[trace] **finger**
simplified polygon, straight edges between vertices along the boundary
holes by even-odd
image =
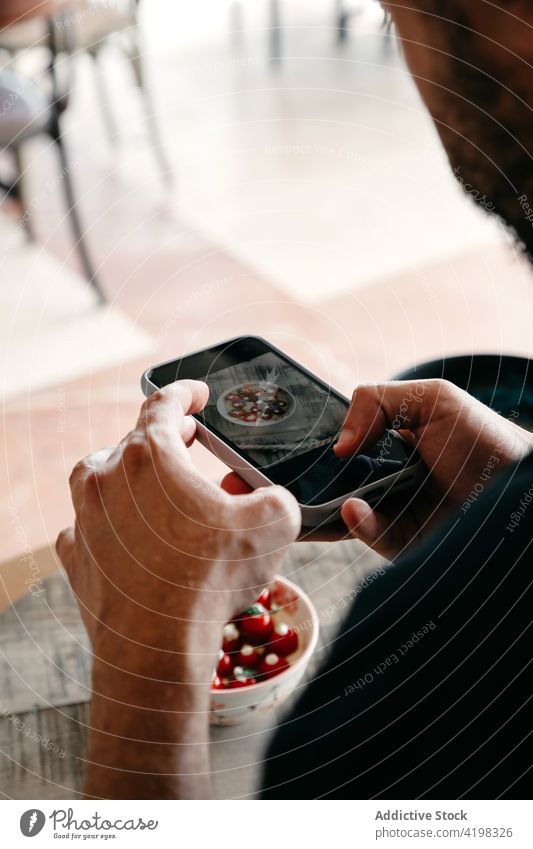
[[[89,475],[102,469],[111,456],[116,450],[116,446],[104,448],[94,452],[78,462],[74,467],[70,475],[69,480],[72,498],[75,508],[77,501]]]
[[[448,390],[446,381],[434,380],[421,380],[419,381],[397,381],[380,384],[364,384],[355,389],[346,419],[334,449],[337,456],[344,457],[349,456],[356,451],[373,444],[382,436],[386,428],[411,432],[424,424],[434,412],[440,393],[445,394]]]
[[[184,441],[190,434],[190,425],[187,421],[187,417],[202,410],[206,405],[209,395],[209,390],[205,382],[193,380],[180,380],[154,392],[143,404],[137,425],[136,430],[147,434],[151,442],[159,439],[164,442],[169,440],[175,445],[175,438],[176,432]]]
[[[184,443],[188,448],[194,441],[196,434],[197,427],[196,420],[191,416],[185,416],[183,426],[182,432],[182,436]]]
[[[398,525],[383,515],[374,511],[368,503],[361,499],[350,499],[342,506],[341,515],[349,530],[352,537],[360,540],[383,556],[389,558],[394,557],[402,548],[404,541],[404,537]]]
[[[70,577],[74,559],[75,539],[75,531],[74,527],[69,527],[62,530],[58,535],[55,546],[58,556],[65,570]]]
[[[220,486],[226,492],[231,495],[243,495],[253,492],[253,488],[242,479],[239,475],[234,472],[229,472],[222,480]]]
[[[135,455],[134,460],[138,462],[128,463],[128,467],[140,465],[140,461],[150,456],[150,445],[146,435],[140,435],[138,427],[125,436],[118,445],[110,457],[110,461],[116,461],[123,462],[125,457],[126,447],[132,450],[128,453]],[[195,419],[191,415],[183,416],[183,421],[181,429],[181,436],[183,441],[183,445],[188,448],[192,445],[195,439],[197,431],[197,424]],[[180,450],[176,446],[176,441],[172,437],[171,442],[171,449],[176,453]],[[135,448],[131,445],[135,442]],[[177,443],[179,446],[179,439]]]

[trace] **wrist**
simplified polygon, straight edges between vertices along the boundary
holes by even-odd
[[[106,798],[164,798],[209,797],[208,719],[209,713],[209,687],[189,684],[156,685],[147,687],[151,697],[147,700],[140,699],[138,689],[133,693],[123,689],[120,680],[114,698],[104,696],[95,689],[91,704],[87,765],[84,788],[85,795]],[[99,675],[95,674],[95,688],[99,686]],[[196,776],[193,784],[191,776]]]
[[[153,671],[172,675],[174,669],[189,673],[199,672],[204,666],[212,661],[218,650],[225,619],[219,621],[202,616],[192,609],[186,610],[182,614],[176,610],[171,614],[164,611],[158,612],[132,604],[121,605],[120,616],[102,617],[94,623],[94,627],[89,629],[95,662],[100,661],[118,669],[147,676]]]
[[[120,736],[128,736],[127,729],[137,726],[143,729],[143,738],[150,738],[150,724],[156,715],[159,728],[167,727],[171,736],[175,736],[175,730],[184,719],[190,721],[200,717],[200,723],[207,723],[207,713],[209,709],[209,695],[213,668],[211,663],[197,673],[196,667],[192,676],[190,666],[184,667],[180,664],[164,670],[160,667],[145,674],[126,672],[97,661],[93,666],[92,681],[92,700],[93,728],[107,731]]]
[[[147,697],[152,690],[165,689],[171,692],[179,685],[209,686],[221,641],[221,627],[216,623],[202,624],[190,623],[181,626],[171,635],[167,630],[163,634],[139,628],[135,640],[104,627],[101,632],[93,641],[93,691],[104,696],[121,689],[125,693]]]
[[[211,680],[216,654],[205,650],[210,643],[219,644],[220,635],[218,627],[214,635],[204,636],[204,652],[200,655],[189,651],[192,645],[196,647],[199,636],[189,634],[178,652],[156,653],[152,650],[136,649],[134,658],[120,658],[121,666],[96,657],[93,665],[90,734],[85,794],[113,798],[183,798],[190,795],[205,797],[209,795],[208,723]],[[198,776],[193,783],[190,775]]]

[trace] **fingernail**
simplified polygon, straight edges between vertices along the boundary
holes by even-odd
[[[342,449],[355,442],[357,436],[356,432],[351,429],[346,428],[342,430],[337,441],[335,445],[335,449]]]
[[[365,502],[360,499],[354,498],[349,498],[344,504],[342,510],[344,518],[348,520],[351,523],[355,523],[355,528],[351,529],[361,529],[369,515],[372,512],[370,506]]]

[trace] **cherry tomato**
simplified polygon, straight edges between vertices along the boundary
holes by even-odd
[[[268,610],[270,610],[271,604],[271,592],[269,588],[265,588],[260,595],[257,600],[257,604],[261,604]]]
[[[225,685],[225,684],[217,674],[215,673],[212,680],[211,689],[224,689]]]
[[[246,667],[254,670],[259,664],[261,660],[261,656],[254,647],[248,644],[243,644],[240,649],[237,655],[237,663],[238,667]]]
[[[293,653],[298,647],[298,637],[295,631],[285,623],[279,623],[273,630],[268,647],[268,651],[284,657]]]
[[[266,655],[262,661],[258,669],[258,674],[261,679],[268,679],[277,675],[289,667],[288,661],[284,658],[272,652]]]
[[[234,623],[232,622],[226,624],[223,630],[222,651],[227,654],[231,654],[239,649],[240,637],[238,629]]]
[[[239,622],[241,635],[251,642],[256,644],[267,642],[272,631],[272,623],[271,616],[262,604],[256,603],[242,613]]]
[[[234,662],[230,656],[222,650],[220,650],[218,656],[218,661],[216,669],[216,674],[221,678],[229,676],[233,670]]]
[[[229,684],[230,688],[235,688],[244,686],[248,686],[256,683],[256,679],[253,674],[254,670],[240,666],[236,666],[233,671],[234,679]]]

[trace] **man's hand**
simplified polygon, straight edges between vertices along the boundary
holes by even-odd
[[[443,379],[361,385],[356,389],[338,441],[334,448],[337,457],[348,457],[376,443],[387,428],[396,430],[418,450],[429,472],[427,479],[411,496],[403,493],[389,499],[381,512],[374,511],[363,499],[349,499],[341,510],[345,525],[338,521],[317,529],[303,529],[301,539],[308,541],[338,541],[350,535],[361,540],[384,556],[390,559],[417,542],[448,512],[471,496],[505,465],[521,458],[533,449],[533,435],[500,416],[462,390]],[[251,491],[250,487],[234,473],[229,473],[222,482],[222,487],[228,492],[236,495]]]
[[[194,438],[195,422],[189,414],[202,410],[208,398],[207,385],[194,381],[181,381],[153,394],[144,404],[136,427],[117,447],[92,454],[74,468],[70,481],[77,524],[58,535],[57,550],[75,592],[93,648],[93,683],[92,724],[86,794],[117,797],[208,795],[207,734],[209,687],[224,622],[253,601],[278,570],[286,547],[298,536],[301,514],[293,497],[281,487],[268,487],[240,497],[231,497],[195,470],[186,446]]]
[[[348,457],[376,442],[387,428],[397,429],[419,452],[429,472],[426,482],[412,495],[401,494],[378,513],[361,499],[350,499],[343,505],[342,516],[352,535],[364,542],[386,557],[391,558],[415,543],[450,510],[475,495],[500,468],[525,456],[533,447],[532,435],[512,422],[505,419],[451,383],[437,379],[362,385],[356,389],[346,420],[335,448],[338,457]]]

